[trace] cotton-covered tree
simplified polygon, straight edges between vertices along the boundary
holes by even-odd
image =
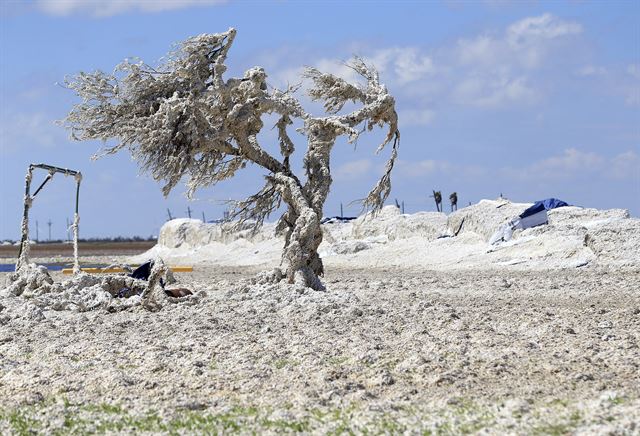
[[[259,67],[248,69],[241,78],[223,79],[227,55],[236,35],[235,28],[223,33],[199,35],[182,42],[157,69],[140,62],[126,61],[117,66],[113,74],[100,72],[82,73],[68,80],[67,84],[83,100],[73,108],[64,122],[75,140],[116,140],[116,145],[105,151],[112,154],[126,147],[142,168],[156,180],[164,182],[163,192],[166,196],[181,179],[186,179],[189,197],[200,187],[210,186],[230,178],[248,163],[259,165],[267,171],[263,188],[245,200],[234,203],[229,216],[239,222],[252,221],[259,225],[284,202],[288,208],[276,226],[285,236],[281,267],[273,276],[320,289],[323,265],[317,251],[323,237],[320,224],[324,205],[331,186],[330,156],[337,138],[344,134],[352,144],[367,129],[386,126],[388,133],[376,152],[392,142],[392,150],[383,175],[364,200],[364,206],[376,211],[382,207],[390,191],[390,176],[397,153],[399,134],[394,99],[380,82],[377,71],[356,57],[349,66],[364,79],[361,83],[351,83],[333,75],[308,67],[303,75],[311,80],[310,98],[324,102],[325,116],[314,116],[306,112],[294,95],[294,89],[268,91],[265,70]],[[304,177],[293,174],[289,161],[296,148],[286,131],[295,118],[303,121],[301,132],[308,140],[303,162]],[[266,114],[277,114],[280,156],[272,156],[258,142],[257,135],[264,127],[262,117]],[[357,110],[344,114],[343,106],[350,101],[357,104]]]

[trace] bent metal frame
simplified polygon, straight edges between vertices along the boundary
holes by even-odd
[[[29,217],[29,210],[35,197],[52,178],[56,173],[60,173],[66,176],[73,176],[76,181],[76,196],[74,220],[72,225],[73,233],[74,261],[74,265],[73,270],[74,274],[80,271],[78,255],[79,197],[80,185],[82,178],[82,174],[78,171],[71,170],[44,164],[30,164],[27,173],[25,180],[25,186],[24,207],[21,231],[22,234],[18,259],[16,263],[16,273],[28,263],[29,243],[28,231]],[[48,175],[32,195],[30,193],[31,183],[34,169],[41,169],[48,171]]]

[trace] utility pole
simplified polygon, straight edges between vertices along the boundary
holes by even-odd
[[[202,219],[203,223],[206,223],[206,220],[204,210],[202,213]]]
[[[167,208],[168,219],[169,221],[173,219],[173,217],[172,216],[169,208]]]
[[[344,204],[340,203],[340,217],[342,218],[344,217],[343,212],[343,205]]]
[[[49,229],[48,240],[51,241],[51,228],[52,222],[49,218],[49,221],[47,222]]]
[[[404,201],[402,201],[401,206],[401,210],[402,214],[405,214],[405,210]]]
[[[191,210],[189,206],[188,205],[187,212],[188,216],[191,220]]]

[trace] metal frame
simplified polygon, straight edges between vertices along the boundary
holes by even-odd
[[[16,271],[23,267],[27,260],[29,249],[28,226],[28,220],[29,210],[35,197],[52,178],[56,173],[60,173],[66,176],[73,176],[76,180],[76,198],[74,220],[73,226],[74,234],[74,273],[80,271],[78,256],[78,235],[79,213],[79,197],[80,185],[82,178],[82,174],[78,171],[58,167],[45,164],[30,164],[27,173],[25,181],[25,187],[24,206],[22,224],[21,230],[22,234],[18,259],[16,266]],[[30,195],[31,182],[34,169],[42,169],[48,171],[48,174],[44,181],[39,185],[32,195]]]

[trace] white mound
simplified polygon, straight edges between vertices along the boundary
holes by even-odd
[[[498,268],[509,267],[529,269],[570,268],[590,266],[640,268],[640,220],[630,217],[628,211],[620,209],[602,210],[573,207],[563,207],[548,211],[549,223],[538,227],[515,231],[511,241],[495,246],[488,244],[488,239],[503,224],[523,212],[531,204],[510,202],[504,199],[484,200],[446,216],[442,213],[422,212],[410,215],[401,213],[395,206],[387,206],[375,216],[367,214],[351,222],[323,224],[324,238],[319,251],[328,267],[379,268],[395,267],[404,268],[449,269]],[[159,255],[173,263],[200,263],[229,266],[277,266],[284,240],[275,234],[274,224],[268,224],[256,232],[249,228],[234,232],[222,224],[206,224],[198,220],[180,219],[167,222],[161,231],[157,245],[148,252],[133,258],[132,262],[140,262]]]

